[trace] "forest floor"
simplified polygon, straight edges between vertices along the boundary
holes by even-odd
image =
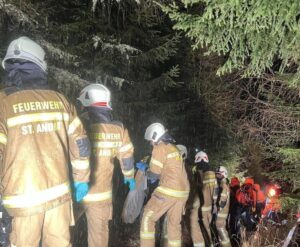
[[[249,233],[243,232],[243,242],[240,244],[234,244],[233,247],[282,247],[285,239],[287,236],[294,223],[292,221],[287,224],[282,226],[270,225],[264,226],[260,225],[258,231]],[[110,247],[136,247],[140,246],[139,233],[139,219],[135,223],[131,224],[125,224],[121,222],[113,221],[110,224]],[[73,247],[87,247],[87,232],[86,219],[83,215],[79,221],[77,225],[76,229],[73,233]],[[183,230],[183,247],[191,247],[193,246],[187,226],[188,222],[187,217],[184,217],[182,226]],[[297,235],[297,232],[300,233],[299,226],[296,230],[295,236],[292,240],[289,247],[300,247],[300,235]],[[156,227],[157,239],[156,243],[156,247],[164,246],[158,241],[163,238],[159,235],[161,235],[162,224],[158,224]]]

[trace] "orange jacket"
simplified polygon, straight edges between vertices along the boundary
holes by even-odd
[[[241,188],[237,190],[236,197],[237,201],[244,206],[248,206],[255,207],[256,203],[256,193],[253,188],[252,186],[244,184]]]
[[[254,189],[256,193],[256,199],[257,203],[264,203],[266,199],[266,198],[263,191],[260,189],[260,185],[258,184],[254,184]]]
[[[281,210],[281,204],[279,198],[277,196],[273,196],[275,197],[267,198],[266,203],[266,205],[262,213],[262,215],[266,215],[269,211],[272,211],[277,212]]]

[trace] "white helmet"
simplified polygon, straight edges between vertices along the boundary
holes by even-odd
[[[159,123],[154,123],[150,125],[149,125],[146,130],[145,133],[144,138],[149,141],[157,142],[167,131],[163,125]]]
[[[83,106],[87,107],[89,106],[106,107],[110,109],[111,109],[111,94],[108,88],[101,84],[91,84],[87,86],[80,92],[80,95],[77,99],[81,102]]]
[[[178,148],[183,159],[186,159],[187,157],[187,150],[186,146],[178,144],[178,145],[175,146]]]
[[[220,166],[217,171],[216,173],[219,174],[223,175],[223,177],[228,178],[228,172],[226,168],[227,167],[221,166]]]
[[[2,62],[2,67],[5,69],[6,62],[11,59],[13,59],[26,60],[36,64],[37,65],[45,71],[47,70],[47,65],[45,59],[45,53],[42,47],[38,44],[27,37],[21,37],[17,39],[12,41],[9,46],[7,50],[6,55]]]
[[[208,157],[206,153],[202,151],[198,152],[195,156],[195,161],[193,162],[198,163],[202,161],[203,161],[207,163],[209,162],[209,161]]]

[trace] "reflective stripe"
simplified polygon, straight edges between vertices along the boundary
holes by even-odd
[[[218,215],[217,216],[221,218],[227,218],[228,214],[229,213],[218,213]]]
[[[112,191],[109,191],[100,193],[87,194],[83,199],[83,201],[86,202],[91,202],[102,201],[112,198]]]
[[[213,172],[207,172],[209,173],[204,175],[204,180],[209,179],[216,178],[215,173]]]
[[[119,151],[120,152],[126,152],[133,148],[133,147],[132,143],[125,145],[120,148]]]
[[[27,114],[14,117],[7,119],[7,125],[8,127],[12,127],[23,124],[28,123],[38,122],[51,121],[69,121],[69,114],[60,112],[52,112],[50,113],[43,113]]]
[[[150,165],[152,162],[152,164],[157,166],[161,168],[163,168],[164,164],[163,166],[163,162],[162,164],[161,162],[157,160],[152,158],[150,162]]]
[[[68,135],[70,135],[74,133],[78,126],[79,127],[81,124],[81,120],[77,117],[76,117],[69,126],[68,131]]]
[[[168,153],[167,158],[172,158],[180,156],[180,153],[178,152],[174,152],[169,154]]]
[[[230,243],[230,242],[229,238],[228,240],[222,241],[221,242],[222,245],[225,245]]]
[[[155,232],[140,232],[140,238],[143,239],[154,239],[155,237]]]
[[[145,217],[143,226],[143,230],[142,232],[147,233],[151,233],[153,232],[149,232],[148,223],[149,225],[149,218],[153,216],[152,215],[155,213],[152,211],[148,211],[145,215]]]
[[[7,144],[7,136],[5,134],[1,133],[0,134],[0,143],[1,143],[5,145]]]
[[[180,198],[184,198],[188,197],[189,193],[189,191],[183,191],[175,190],[161,186],[160,186],[156,188],[156,191],[173,197]]]
[[[180,247],[181,245],[181,240],[168,240],[168,244],[169,246],[173,246],[178,247],[179,246]]]
[[[71,160],[72,167],[78,170],[84,170],[89,168],[89,160],[73,160],[72,162]]]
[[[223,197],[227,198],[228,196],[228,194],[227,193],[223,193],[222,192],[221,197],[225,198]]]
[[[215,183],[216,180],[214,179],[205,179],[204,181],[203,179],[203,184],[214,183]]]
[[[134,168],[130,169],[132,170],[126,170],[128,171],[122,170],[123,175],[129,177],[129,176],[133,176],[134,174]]]
[[[115,150],[109,149],[98,149],[98,150],[94,148],[93,151],[95,152],[93,152],[95,156],[104,157],[109,157],[113,156],[114,153],[112,152]],[[97,152],[98,151],[100,152]]]
[[[203,242],[199,243],[194,243],[193,247],[194,246],[195,247],[205,247],[205,243]]]
[[[193,203],[193,208],[196,208],[200,206],[200,202],[201,201],[197,200]]]
[[[62,196],[70,192],[70,187],[68,183],[65,183],[60,185],[44,190],[16,196],[4,196],[3,199],[3,203],[5,207],[10,208],[27,208],[37,206]]]
[[[93,147],[100,148],[113,148],[120,147],[122,144],[122,142],[118,142],[106,141],[102,141],[98,142],[93,142]]]
[[[208,207],[201,207],[201,211],[204,212],[211,211],[212,207],[210,206],[206,206]]]

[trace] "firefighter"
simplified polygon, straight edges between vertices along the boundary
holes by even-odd
[[[91,160],[93,169],[91,175],[91,185],[89,193],[84,197],[83,202],[86,213],[88,228],[88,247],[108,246],[109,234],[109,222],[112,218],[112,179],[114,167],[114,158],[118,159],[120,163],[122,172],[124,176],[124,183],[129,185],[130,190],[135,190],[134,167],[134,161],[133,156],[134,148],[132,144],[127,130],[122,123],[112,119],[111,113],[112,109],[111,104],[111,93],[103,84],[90,84],[81,91],[78,99],[87,110],[89,119],[87,125],[88,134],[92,145],[92,155]]]
[[[167,225],[167,217],[164,217],[163,226],[163,242],[162,246],[168,246],[168,242]],[[180,154],[185,165],[186,165],[185,162],[187,158],[187,150],[186,146],[179,144],[176,145],[176,146],[179,151]]]
[[[90,151],[90,144],[82,124],[73,105],[69,103],[63,95],[50,89],[47,82],[47,66],[45,60],[45,52],[38,44],[26,37],[20,37],[10,43],[5,57],[1,63],[6,73],[5,82],[6,88],[2,91],[0,101],[0,139],[1,193],[4,207],[13,218],[10,239],[12,246],[25,247],[38,247],[41,239],[42,246],[55,246],[64,247],[71,246],[69,227],[73,222],[73,214],[71,206],[71,187],[74,186],[75,201],[79,201],[87,194],[90,171],[89,161]],[[70,181],[69,172],[73,174],[73,186]]]
[[[227,169],[223,166],[221,166],[217,169],[216,174],[218,187],[216,189],[214,195],[215,203],[214,203],[216,207],[215,210],[217,214],[216,225],[219,241],[220,239],[221,246],[225,247],[231,247],[231,245],[227,230],[226,229],[226,223],[229,211],[230,199],[230,191],[227,178],[228,178],[228,173]]]
[[[204,151],[199,151],[195,156],[195,160],[197,175],[199,175],[201,179],[202,190],[200,191],[201,201],[199,195],[200,194],[196,194],[194,199],[193,206],[190,217],[191,227],[191,234],[194,246],[195,247],[205,247],[205,242],[204,237],[199,225],[199,209],[201,206],[201,216],[202,222],[204,226],[209,243],[212,245],[212,242],[210,226],[212,218],[213,194],[217,183],[215,173],[209,164],[209,160],[207,155]]]
[[[255,183],[253,187],[256,194],[256,218],[259,223],[261,220],[261,218],[262,212],[265,207],[266,202],[266,198],[263,191],[260,189],[260,185]]]
[[[189,193],[189,183],[183,161],[179,151],[175,145],[174,146],[175,141],[167,132],[167,131],[163,125],[159,123],[152,123],[146,130],[145,135],[145,139],[149,141],[153,147],[152,155],[149,168],[146,176],[159,179],[159,185],[154,191],[150,199],[145,207],[142,219],[140,233],[141,243],[141,247],[155,247],[155,224],[165,213],[167,218],[167,224],[168,246],[170,247],[181,246],[181,221],[185,206]]]

